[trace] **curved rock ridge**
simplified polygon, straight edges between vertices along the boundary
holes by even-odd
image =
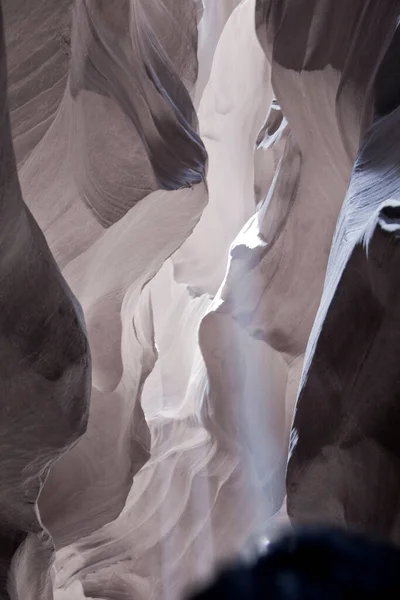
[[[77,442],[87,429],[90,387],[90,356],[82,312],[55,263],[44,237],[23,200],[19,183],[12,141],[7,96],[7,72],[2,9],[0,5],[0,146],[1,162],[0,183],[1,239],[0,270],[2,282],[0,296],[0,376],[1,388],[0,421],[0,596],[4,598],[42,600],[52,598],[51,564],[54,558],[54,547],[52,537],[43,525],[37,506],[38,498],[52,464]]]
[[[362,128],[359,103],[344,74],[331,64],[308,66],[283,61],[278,51],[282,44],[290,45],[291,29],[274,21],[275,3],[256,2],[256,31],[271,66],[271,80],[276,100],[257,139],[256,164],[257,209],[232,244],[226,276],[214,304],[200,326],[200,343],[208,369],[209,391],[205,414],[215,411],[209,426],[229,447],[237,436],[235,432],[239,429],[261,479],[266,512],[271,516],[281,507],[285,493],[285,476],[290,427],[307,344],[323,290],[325,273],[336,222],[348,183]],[[312,27],[315,40],[325,32],[316,23]],[[285,17],[289,19],[291,9],[296,12],[296,5],[288,2]],[[372,103],[367,94],[363,111],[367,115]],[[263,163],[261,150],[264,146],[266,159]],[[300,21],[300,28],[310,27]],[[225,364],[222,378],[220,364]],[[258,182],[261,173],[266,179]]]
[[[269,67],[258,42],[254,29],[254,0],[240,3],[230,16],[220,35],[213,59],[211,72],[198,109],[200,133],[207,149],[208,157],[207,183],[209,192],[209,201],[193,234],[172,258],[174,265],[174,276],[178,282],[188,284],[195,294],[207,293],[215,296],[225,275],[228,251],[233,239],[254,212],[255,207],[254,190],[254,145],[268,112],[271,99]],[[207,61],[208,57],[199,53],[200,60]],[[220,4],[221,10],[223,6],[231,6],[231,1]],[[211,24],[206,21],[204,26],[210,28]]]
[[[3,5],[8,67],[8,89],[14,146],[17,162],[20,166],[45,134],[54,119],[65,90],[69,69],[71,34],[70,25],[73,0],[44,0],[32,3],[21,0],[4,0]]]
[[[266,505],[259,474],[255,472],[251,457],[240,435],[228,450],[204,414],[207,383],[207,372],[197,340],[199,324],[211,304],[210,296],[192,285],[192,281],[181,272],[182,284],[175,281],[177,253],[172,256],[143,290],[134,313],[134,323],[153,323],[147,334],[147,348],[153,348],[152,332],[158,357],[153,370],[143,386],[142,405],[151,434],[151,455],[145,466],[137,473],[121,514],[102,528],[88,522],[88,515],[95,513],[88,504],[90,495],[98,502],[99,484],[87,490],[85,501],[87,509],[81,504],[79,510],[86,520],[78,525],[96,530],[85,537],[61,539],[57,560],[56,597],[92,597],[134,595],[145,598],[167,596],[178,599],[187,583],[207,576],[220,561],[238,551],[251,533],[256,533],[277,507],[272,501]],[[220,110],[225,106],[226,118],[236,118],[235,136],[231,134],[228,124],[218,135],[221,147],[227,147],[227,135],[232,153],[243,154],[243,140],[247,151],[252,154],[271,101],[267,63],[254,33],[254,1],[241,4],[227,21],[216,50],[209,81],[199,106],[200,133],[204,114],[215,127]],[[254,158],[248,160],[250,176],[245,168],[235,170],[237,206],[230,222],[226,222],[223,209],[230,199],[221,194],[222,186],[216,174],[221,153],[213,150],[213,140],[202,134],[209,157],[209,172],[214,168],[214,177],[208,177],[209,211],[202,216],[203,233],[184,242],[179,250],[180,265],[185,265],[187,275],[200,274],[204,281],[218,281],[215,274],[209,272],[209,257],[203,250],[206,244],[214,243],[214,254],[223,265],[231,238],[238,232],[254,206]],[[177,226],[188,237],[185,223],[189,222],[190,209],[197,216],[202,208],[201,196],[193,197],[192,209],[186,201],[191,197],[186,191],[181,204],[172,204],[175,193],[167,192],[151,208],[152,196],[148,196],[121,220],[131,224],[133,234],[126,235],[126,250],[136,240],[141,253],[126,264],[135,290],[138,276],[132,267],[144,269],[155,240],[149,233],[152,221],[158,236],[158,248],[165,248],[167,239],[177,240]],[[243,98],[240,84],[234,80],[226,89],[227,79],[221,77],[228,66],[241,77],[245,77],[257,92],[258,110],[248,131],[249,116],[254,108]],[[116,256],[122,251],[121,225],[115,224],[104,234],[104,264],[110,244],[105,238],[112,235]],[[251,52],[240,61],[230,56],[233,40],[237,39],[240,32],[244,43],[252,38]],[[97,373],[103,377],[110,357],[96,371],[96,349],[104,332],[92,346],[94,358],[94,380]],[[95,279],[91,282],[84,277],[82,290],[88,299],[92,296]],[[131,363],[134,356],[140,360],[137,348],[122,348],[122,353]],[[107,413],[113,416],[115,436],[121,430],[112,405]],[[86,456],[94,455],[87,435],[76,451],[87,443]],[[210,236],[216,219],[224,237]],[[129,334],[132,312],[127,312],[122,323]],[[190,261],[194,252],[198,257],[195,272]],[[105,294],[108,284],[98,287],[100,295]],[[54,501],[55,480],[48,500]],[[161,234],[158,222],[161,218],[165,231]],[[73,458],[72,451],[64,460],[64,465]],[[74,274],[73,263],[64,272]],[[241,207],[245,201],[248,206],[246,215]],[[81,293],[76,292],[88,314]],[[115,268],[110,268],[110,277],[115,278]],[[110,475],[117,481],[120,475],[114,472]],[[52,513],[57,517],[63,504]],[[54,520],[50,528],[54,533],[56,525]],[[140,206],[144,217],[139,219]],[[97,259],[93,252],[93,267]],[[99,425],[104,417],[99,413]],[[116,498],[110,492],[108,499]],[[139,238],[141,229],[145,237]]]
[[[374,121],[364,137],[339,219],[331,251],[322,300],[309,343],[293,427],[291,456],[288,469],[288,508],[295,520],[329,520],[378,532],[399,541],[399,520],[397,507],[399,495],[397,476],[399,449],[394,432],[398,429],[398,380],[394,359],[397,341],[397,260],[399,199],[396,151],[399,141],[399,97],[394,80],[388,78],[388,72],[399,49],[397,15],[400,11],[397,5],[397,12],[387,12],[387,29],[392,35],[392,41],[380,66],[376,79]],[[387,48],[387,37],[381,41]],[[368,492],[368,500],[362,496]]]
[[[73,99],[73,116],[76,126],[71,141],[78,160],[74,162],[79,190],[83,199],[103,226],[108,226],[117,221],[133,205],[155,189],[174,190],[192,186],[204,180],[206,157],[205,149],[196,131],[197,119],[190,96],[197,77],[197,45],[196,6],[194,2],[183,0],[165,0],[153,3],[142,0],[89,1],[76,1],[72,38],[69,89]]]
[[[130,13],[138,13],[147,25],[152,17],[152,36],[163,40],[163,59],[171,61],[168,78],[157,62],[158,54],[152,57],[145,70],[138,54],[140,44],[149,43],[149,35],[138,41],[129,58],[141,66],[137,83],[131,77],[121,81],[131,93],[135,86],[144,86],[150,106],[145,113],[161,120],[161,132],[169,144],[180,143],[176,174],[170,168],[171,186],[177,191],[148,193],[157,188],[147,152],[135,129],[110,93],[116,91],[111,80],[101,96],[97,92],[81,89],[74,100],[67,85],[59,108],[45,134],[20,163],[20,177],[27,203],[38,220],[60,267],[83,307],[93,359],[92,372],[93,376],[92,399],[86,436],[66,455],[59,458],[48,476],[40,497],[40,518],[51,532],[57,549],[73,543],[116,518],[123,508],[135,474],[148,458],[150,446],[149,432],[139,401],[145,379],[152,370],[157,356],[151,303],[142,290],[169,257],[187,238],[198,220],[208,197],[204,182],[205,152],[196,132],[196,118],[187,89],[192,93],[197,71],[196,46],[198,7],[190,5],[179,11],[177,4],[159,3],[155,12],[137,2],[128,6]],[[101,174],[117,201],[106,206],[113,216],[106,231],[84,202],[88,199],[80,194],[79,169],[86,160],[94,160],[94,156],[79,143],[79,134],[85,134],[85,127],[90,134],[104,136],[93,145],[93,151],[102,150],[96,159],[101,170],[91,181],[91,190],[97,199],[101,198]],[[102,26],[101,32],[107,39],[115,37],[119,11],[113,11],[117,23],[110,16],[100,21],[111,6],[78,2],[75,7],[70,81],[73,81],[74,67],[84,55],[79,55],[80,46],[86,38],[78,35],[85,20],[78,20],[79,12],[89,8]],[[113,160],[115,168],[142,171],[146,202],[137,204],[131,189],[112,168]],[[26,578],[17,583],[19,597],[28,597],[27,586],[37,563],[32,563],[33,548],[31,543],[15,560],[19,573],[26,570]],[[188,158],[187,148],[193,146],[200,175],[182,179],[178,171]],[[157,161],[163,153],[151,132],[150,138]],[[134,158],[125,152],[124,139],[136,148]],[[181,35],[181,51],[175,56],[177,30]],[[36,81],[37,71],[32,65],[31,83]],[[52,543],[49,537],[47,559],[51,559]],[[17,139],[20,122],[16,119],[14,130]],[[132,184],[138,188],[140,183],[133,173]],[[58,100],[58,89],[53,91],[54,106]],[[7,557],[15,550],[11,539]],[[98,127],[101,110],[103,129]],[[50,8],[43,3],[43,15]],[[106,141],[114,146],[110,153]],[[169,114],[170,126],[163,117]],[[45,94],[51,97],[51,89],[46,89]],[[14,13],[9,5],[5,12]],[[153,235],[148,227],[153,222]],[[106,51],[114,52],[113,46]]]
[[[372,3],[349,7],[346,3],[323,2],[304,5],[288,1],[283,11],[281,3],[259,0],[256,10],[256,28],[261,43],[272,64],[272,83],[276,96],[291,130],[291,144],[296,143],[301,157],[296,202],[287,217],[276,218],[273,201],[275,189],[280,189],[279,171],[269,193],[270,199],[265,220],[268,238],[255,229],[250,238],[260,237],[258,247],[271,265],[271,274],[258,279],[261,290],[265,289],[263,303],[258,295],[246,311],[237,311],[237,318],[252,329],[253,335],[264,339],[287,357],[290,373],[293,357],[298,383],[303,353],[308,347],[302,381],[305,390],[312,386],[310,378],[314,363],[313,349],[325,315],[327,287],[332,291],[329,268],[325,279],[328,254],[331,265],[334,250],[329,249],[338,214],[361,138],[370,124],[374,115],[375,80],[379,81],[380,67],[394,31],[399,10],[397,3],[385,2],[379,9]],[[323,478],[336,477],[323,457],[332,431],[335,407],[327,398],[322,384],[312,401],[304,390],[300,394],[292,435],[293,454],[289,463],[288,480],[288,508],[292,519],[327,519],[331,516],[326,504],[328,498],[335,503],[339,494],[342,508],[346,503],[342,495],[352,494],[345,484],[334,496]],[[306,477],[306,465],[312,468],[311,454],[301,459],[303,443],[307,449],[318,443],[325,476]],[[284,186],[278,207],[284,216],[290,195]],[[290,229],[290,218],[294,213],[297,202],[300,218],[295,229]],[[291,177],[295,174],[297,164],[292,153],[287,162]],[[242,260],[247,254],[252,258],[250,274],[254,271],[254,251],[236,252]],[[351,302],[351,293],[343,294],[342,316]],[[329,407],[326,426],[318,417],[323,406]],[[319,368],[328,374],[332,368],[327,355]],[[375,23],[374,42],[364,32]],[[290,407],[294,404],[298,389],[296,383],[292,389]],[[324,284],[324,291],[317,321],[313,324]],[[366,227],[366,213],[361,214],[357,203],[357,215]],[[379,86],[380,104],[385,102],[382,82]],[[236,279],[241,288],[244,272],[239,270]],[[342,346],[341,354],[344,366],[348,357]],[[254,317],[266,306],[259,321]],[[394,84],[389,93],[395,97],[396,89]],[[373,204],[369,199],[368,210],[373,212]],[[354,372],[350,368],[348,377],[355,377]],[[367,525],[364,515],[359,524]],[[342,471],[342,467],[336,467],[336,474]],[[232,248],[232,264],[236,254]],[[340,324],[337,320],[335,326],[337,332]],[[330,344],[335,343],[330,332]],[[327,34],[328,22],[331,33]]]
[[[170,144],[185,142],[176,159],[183,165],[188,158],[187,144],[195,149],[200,171],[204,171],[206,154],[196,132],[196,119],[189,94],[195,82],[197,68],[196,49],[196,4],[185,4],[185,10],[178,10],[177,4],[158,3],[156,7],[138,2],[111,4],[76,2],[72,38],[70,79],[57,114],[50,128],[20,169],[21,182],[29,205],[40,223],[57,261],[84,309],[93,360],[92,369],[93,379],[92,400],[87,433],[80,443],[52,469],[40,499],[41,514],[58,547],[74,542],[116,518],[124,506],[134,475],[148,458],[150,447],[149,431],[139,401],[142,387],[156,360],[151,306],[140,292],[167,259],[187,238],[198,220],[208,197],[202,175],[188,182],[170,169],[172,191],[151,192],[158,188],[150,163],[150,147],[143,144],[136,126],[147,127],[151,119],[161,119],[164,130],[154,126],[148,141],[157,160],[168,151],[164,147],[157,148],[156,134]],[[107,223],[87,208],[91,193],[108,214]],[[177,38],[170,36],[180,22],[180,50],[175,57]],[[104,73],[93,72],[93,62],[99,59]],[[167,76],[156,61],[161,59],[169,64]],[[133,124],[132,109],[142,110]],[[82,190],[82,175],[90,189]],[[149,55],[145,44],[150,46],[157,55]],[[149,64],[143,64],[143,51]],[[171,145],[169,155],[176,153]]]

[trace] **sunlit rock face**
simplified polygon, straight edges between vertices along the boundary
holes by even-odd
[[[0,301],[0,598],[11,600],[155,599],[179,600],[187,588],[206,579],[231,556],[250,553],[289,523],[286,507],[293,522],[324,521],[371,530],[399,539],[397,462],[399,455],[397,284],[400,201],[398,190],[399,89],[397,84],[400,2],[353,0],[65,0],[2,0],[0,75],[1,210]]]

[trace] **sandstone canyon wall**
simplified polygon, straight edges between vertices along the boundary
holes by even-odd
[[[316,520],[378,532],[399,542],[399,406],[397,281],[400,204],[397,152],[400,144],[399,0],[171,0],[2,0],[0,69],[1,227],[0,278],[0,598],[7,600],[178,600],[192,584],[208,578],[222,562],[272,539],[283,525]]]

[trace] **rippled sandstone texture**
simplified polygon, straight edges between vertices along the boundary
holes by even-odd
[[[274,537],[289,515],[294,523],[320,520],[377,531],[398,541],[398,493],[397,256],[400,204],[396,158],[399,133],[397,69],[400,2],[353,0],[182,0],[2,0],[4,21],[0,69],[2,230],[0,348],[0,597],[8,600],[179,599],[188,585],[208,577],[222,561],[241,551],[252,536]]]

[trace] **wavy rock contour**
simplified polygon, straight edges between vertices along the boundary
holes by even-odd
[[[320,520],[377,531],[398,540],[397,425],[397,250],[400,207],[397,188],[398,100],[397,72],[399,3],[331,0],[43,0],[3,0],[9,78],[7,89],[4,45],[1,53],[2,249],[0,254],[2,350],[0,420],[0,593],[6,598],[52,600],[181,598],[187,587],[209,577],[221,563],[240,552],[248,556],[273,537],[290,516],[293,523]]]

